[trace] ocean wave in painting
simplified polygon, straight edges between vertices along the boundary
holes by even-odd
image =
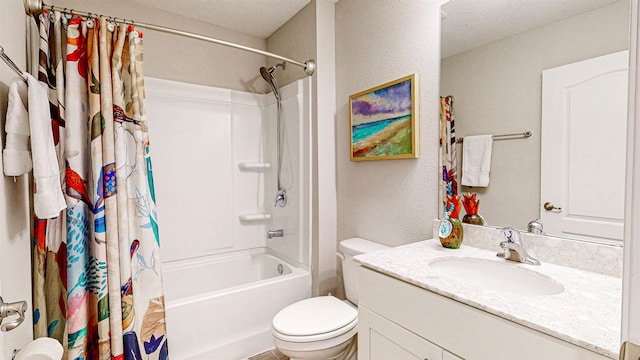
[[[354,157],[363,157],[411,154],[412,150],[411,141],[412,141],[411,130],[411,113],[404,116],[356,125],[352,127],[352,140],[353,146],[352,151]]]

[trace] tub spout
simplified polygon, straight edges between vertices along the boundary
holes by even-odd
[[[282,229],[278,229],[276,230],[268,230],[268,235],[267,233],[268,239],[271,239],[275,237],[283,237],[284,234]]]

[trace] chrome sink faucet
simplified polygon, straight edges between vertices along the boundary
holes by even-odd
[[[496,256],[509,260],[532,265],[540,265],[539,261],[528,254],[521,239],[520,231],[514,228],[507,227],[505,228],[499,229],[504,233],[506,240],[501,242],[500,247],[505,251],[502,253],[498,253]]]

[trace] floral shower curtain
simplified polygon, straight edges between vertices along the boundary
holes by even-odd
[[[452,196],[458,194],[457,175],[456,137],[455,133],[453,105],[454,100],[452,96],[440,97],[440,143],[441,155],[442,177],[440,192],[440,198],[443,203],[443,211],[446,212],[447,195]]]
[[[54,219],[35,219],[33,269],[34,301],[34,331],[36,337],[48,336],[58,339],[66,349],[65,359],[168,359],[168,354],[159,253],[160,248],[144,98],[142,34],[132,26],[110,24],[105,18],[86,20],[76,16],[68,17],[59,13],[44,12],[37,20],[40,35],[38,79],[48,88],[54,139],[63,176],[61,185],[66,197],[67,209]]]

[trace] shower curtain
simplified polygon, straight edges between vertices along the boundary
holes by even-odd
[[[168,353],[159,252],[160,248],[144,98],[142,33],[131,26],[111,24],[104,18],[86,20],[74,15],[69,17],[56,12],[45,12],[36,20],[40,34],[38,77],[48,91],[54,138],[62,176],[62,186],[68,207],[55,219],[35,219],[33,262],[34,324],[35,337],[49,336],[58,339],[65,348],[65,359],[168,359]]]
[[[440,145],[441,155],[442,179],[440,189],[440,198],[443,204],[443,212],[447,211],[446,207],[447,195],[452,196],[458,194],[457,176],[456,141],[454,121],[453,100],[452,96],[440,97]]]

